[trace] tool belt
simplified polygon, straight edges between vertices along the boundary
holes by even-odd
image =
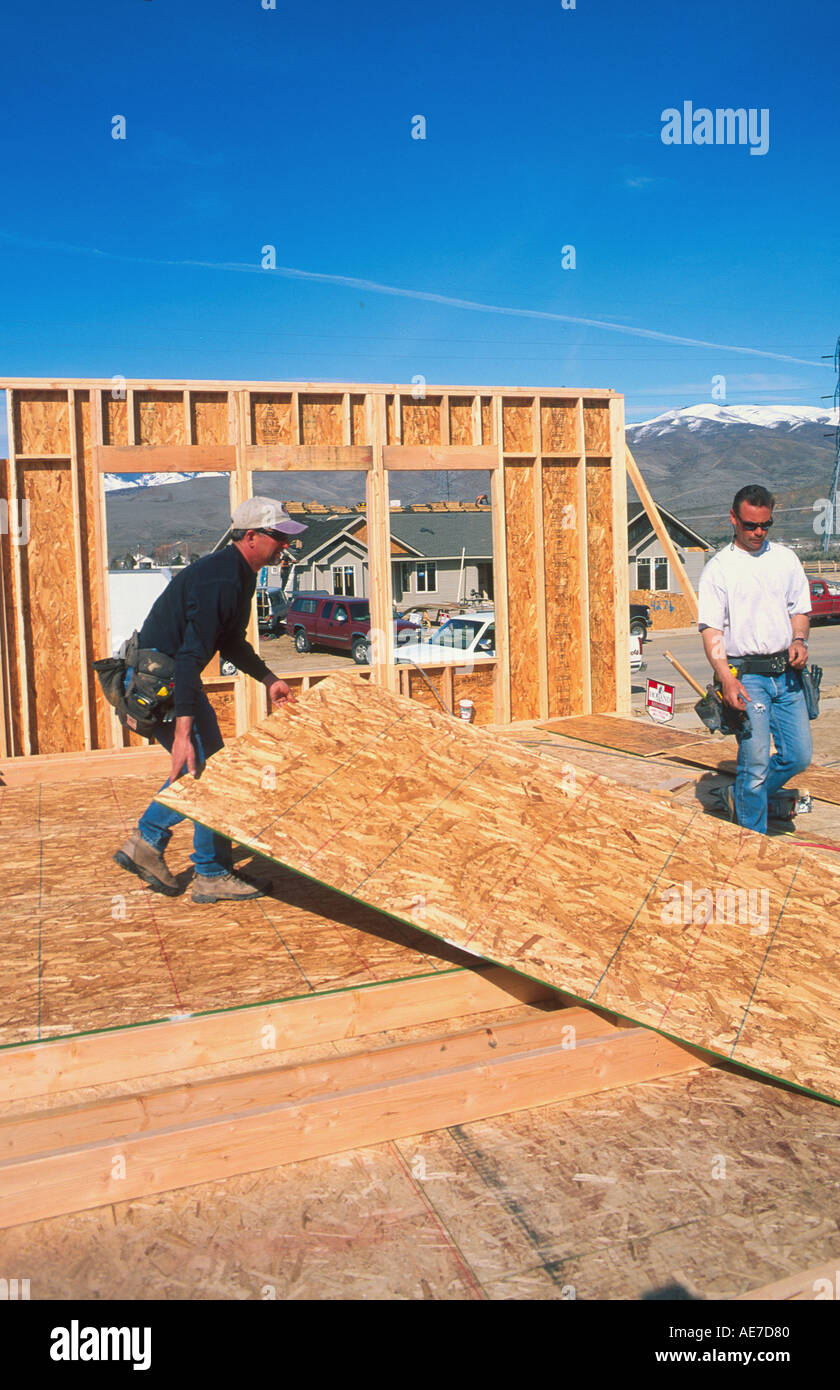
[[[747,655],[735,657],[727,657],[727,663],[736,670],[738,678],[744,674],[781,675],[785,672],[789,664],[789,652],[787,648],[776,653],[761,655]]]
[[[119,656],[96,661],[93,665],[105,697],[116,710],[121,722],[144,737],[152,738],[159,723],[170,722],[174,717],[174,689],[175,663],[173,658],[154,649],[139,648],[136,631],[122,646]]]

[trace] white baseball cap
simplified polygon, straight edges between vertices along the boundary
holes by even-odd
[[[307,526],[292,520],[279,501],[263,496],[254,496],[239,504],[234,511],[231,518],[233,530],[246,530],[273,531],[288,535],[298,534],[306,530]]]

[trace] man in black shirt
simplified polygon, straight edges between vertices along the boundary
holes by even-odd
[[[138,648],[153,649],[174,658],[174,721],[157,723],[153,737],[173,754],[167,786],[186,771],[197,776],[207,759],[224,746],[216,716],[201,685],[200,674],[216,652],[265,685],[275,707],[294,700],[287,684],[273,674],[245,638],[258,572],[265,565],[275,565],[289,543],[289,536],[307,528],[291,519],[278,501],[255,496],[237,507],[232,516],[231,543],[221,551],[204,557],[180,572],[155,602],[138,635]],[[153,801],[114,860],[158,891],[172,896],[180,890],[163,857],[173,827],[185,817]],[[195,901],[239,900],[260,896],[262,891],[231,873],[231,841],[196,823],[192,860],[196,869],[191,898]]]

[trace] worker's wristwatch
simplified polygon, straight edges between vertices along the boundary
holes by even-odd
[[[796,637],[792,639],[792,644],[799,643],[803,645],[807,652],[808,648],[808,643],[805,639]]]

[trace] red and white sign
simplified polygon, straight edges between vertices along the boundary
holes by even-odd
[[[674,718],[675,704],[675,687],[649,678],[646,683],[646,707],[649,715],[655,722],[667,722]]]

